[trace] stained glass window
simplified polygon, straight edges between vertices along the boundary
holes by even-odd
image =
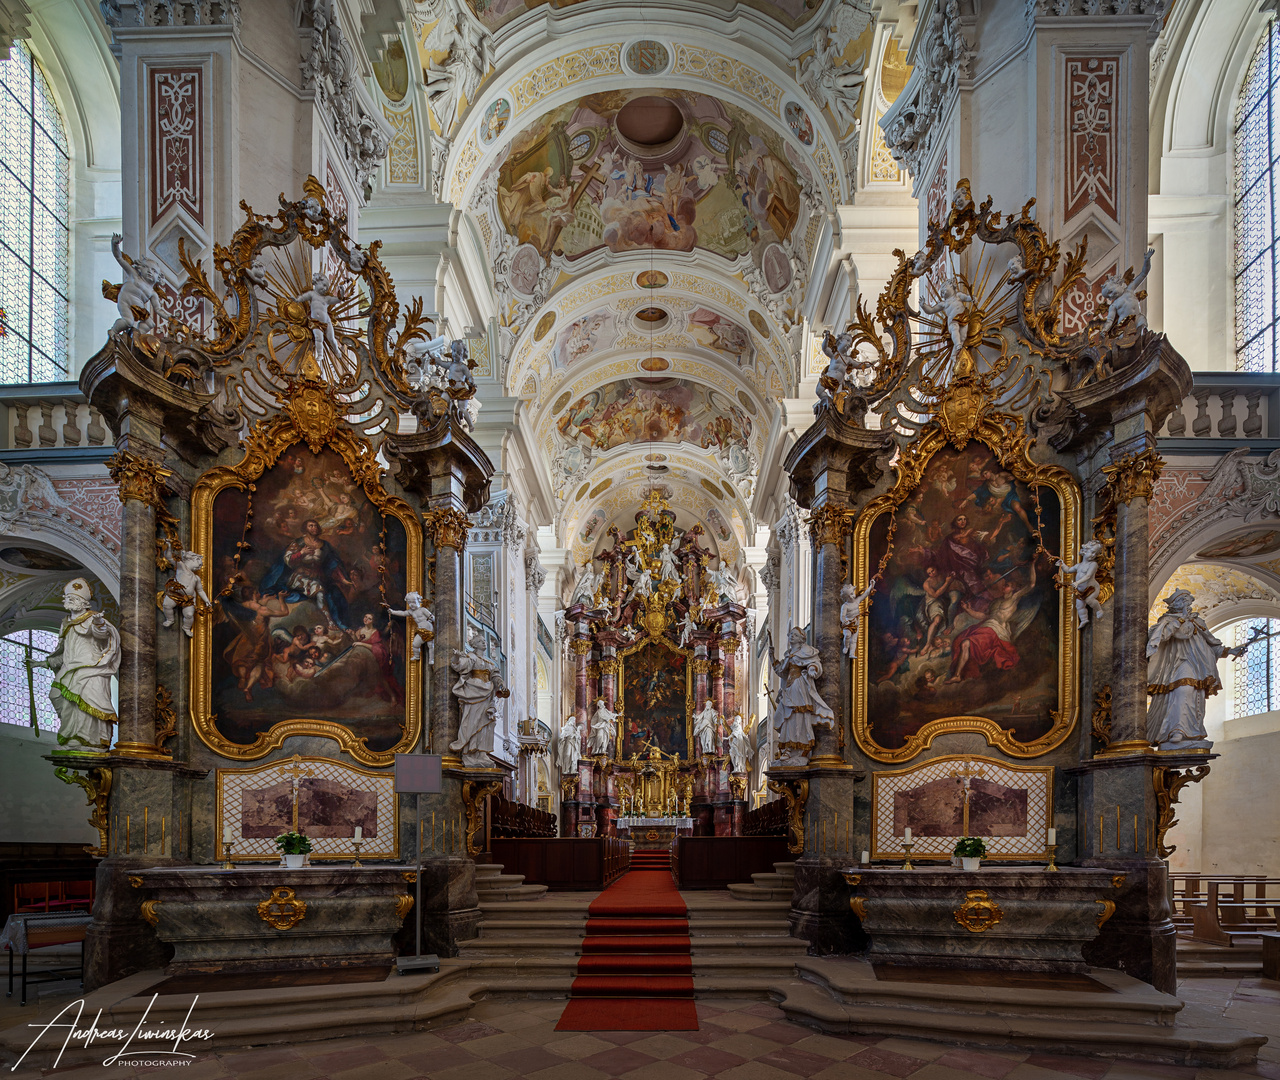
[[[1243,656],[1233,663],[1234,694],[1228,710],[1231,718],[1250,716],[1280,709],[1280,619],[1255,618],[1239,621],[1218,636],[1230,646],[1242,645],[1254,639]]]
[[[23,42],[14,42],[7,60],[0,61],[0,307],[4,312],[0,350],[0,383],[50,382],[67,379],[68,273],[68,194],[69,168],[68,145],[63,122],[41,69]]]
[[[0,637],[0,722],[27,727],[31,727],[31,700],[34,695],[37,722],[41,730],[57,731],[59,726],[58,718],[49,699],[49,690],[54,674],[46,668],[34,669],[29,684],[25,660],[29,650],[34,660],[42,659],[57,646],[58,636],[56,632],[40,630],[25,630]]]

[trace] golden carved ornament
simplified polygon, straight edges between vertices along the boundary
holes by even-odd
[[[414,897],[408,894],[398,894],[396,897],[396,919],[402,922],[414,905]]]
[[[132,888],[142,888],[144,885],[144,881],[140,876],[134,875],[129,875],[127,879]]]
[[[1156,766],[1152,771],[1152,780],[1157,806],[1158,816],[1156,826],[1157,833],[1156,837],[1158,854],[1161,859],[1168,859],[1176,849],[1176,845],[1166,846],[1165,839],[1169,830],[1178,823],[1173,813],[1181,791],[1187,784],[1200,782],[1210,771],[1208,764],[1184,770],[1180,770],[1166,766]]]
[[[722,679],[725,674],[725,665],[719,661],[711,661],[708,668],[708,674],[714,679]]]
[[[487,781],[466,780],[462,782],[462,799],[466,815],[465,837],[467,854],[472,857],[485,849],[477,841],[477,835],[483,832],[485,816],[484,812],[485,800],[491,795],[500,791],[502,787],[501,780]]]
[[[578,775],[570,775],[561,778],[560,785],[562,800],[567,801],[571,800],[576,792],[578,784]]]
[[[1117,874],[1112,877],[1112,887],[1118,889],[1122,887],[1126,879],[1126,874]]]
[[[852,528],[855,515],[853,511],[848,508],[832,504],[826,504],[810,511],[809,518],[811,538],[815,548],[828,544],[843,545]]]
[[[1099,899],[1095,902],[1102,906],[1102,911],[1097,915],[1096,926],[1100,930],[1103,926],[1112,916],[1116,909],[1116,903],[1108,899]]]
[[[177,715],[173,705],[172,695],[168,689],[161,684],[157,683],[155,698],[155,745],[157,749],[164,751],[164,742],[177,735]]]
[[[401,876],[404,881],[411,884],[417,882],[417,871],[404,871]]]
[[[735,635],[726,635],[719,638],[717,643],[722,652],[728,656],[735,656],[741,644],[740,636]]]
[[[589,656],[593,648],[593,644],[589,638],[584,638],[574,637],[570,643],[570,647],[573,654],[580,657]]]
[[[108,804],[113,782],[113,773],[110,767],[98,767],[82,772],[58,765],[54,771],[56,777],[65,783],[80,786],[86,793],[88,805],[92,808],[88,823],[97,830],[99,838],[98,848],[85,848],[86,853],[93,857],[102,858],[110,854],[110,823]]]
[[[1112,490],[1115,504],[1126,504],[1137,498],[1150,500],[1164,465],[1163,459],[1151,447],[1141,451],[1126,455],[1102,469]]]
[[[729,780],[729,784],[731,795],[734,800],[741,801],[745,799],[748,779],[746,776],[736,775],[730,775]]]
[[[296,897],[294,889],[287,887],[275,887],[269,897],[258,904],[256,909],[259,918],[278,931],[288,931],[305,919],[308,903]]]
[[[860,874],[848,872],[842,872],[841,875],[845,882],[851,886],[855,886],[861,884],[862,879],[862,875]]]
[[[866,898],[858,896],[850,898],[849,904],[851,912],[861,920],[865,919],[866,915]]]
[[[804,814],[809,794],[809,779],[802,777],[775,780],[771,778],[767,782],[769,790],[779,795],[786,801],[788,814],[788,851],[793,854],[801,854],[804,850]]]
[[[1053,726],[1043,736],[1024,743],[1016,738],[1013,731],[984,716],[945,716],[924,724],[897,749],[878,745],[868,710],[869,679],[868,650],[859,649],[853,663],[853,692],[850,697],[851,725],[857,745],[872,759],[886,763],[908,762],[930,746],[939,735],[973,731],[984,736],[988,744],[1013,757],[1030,758],[1045,754],[1061,744],[1074,728],[1078,712],[1078,636],[1075,629],[1071,591],[1064,589],[1059,594],[1058,633],[1058,709],[1052,712]],[[1067,472],[1057,466],[1033,462],[1028,455],[1032,444],[1021,417],[989,411],[972,435],[989,448],[1004,469],[1027,487],[1049,487],[1059,499],[1061,524],[1057,548],[1066,560],[1077,558],[1081,499],[1079,488]],[[859,516],[854,531],[854,587],[859,593],[867,589],[873,570],[870,557],[871,533],[878,517],[895,511],[922,483],[930,460],[949,443],[947,434],[937,425],[925,429],[914,441],[903,446],[895,466],[899,477],[893,489],[871,501]]]
[[[1003,919],[1004,913],[997,903],[989,898],[985,890],[968,890],[963,904],[952,913],[958,924],[971,933],[984,933]]]
[[[691,669],[695,675],[706,675],[710,673],[711,669],[711,663],[709,659],[705,657],[695,657],[691,663]]]
[[[307,380],[299,385],[296,390],[285,402],[285,409],[293,425],[312,452],[317,453],[329,442],[338,426],[340,411],[337,400],[330,388],[322,382]]]
[[[442,548],[453,548],[459,552],[464,549],[471,520],[461,511],[451,508],[439,508],[426,511],[423,515],[424,529],[437,551]]]
[[[343,723],[299,718],[284,719],[248,744],[233,743],[223,735],[212,712],[213,624],[211,611],[197,611],[193,627],[190,713],[194,730],[203,743],[222,756],[241,762],[264,757],[293,736],[320,736],[334,740],[341,749],[363,765],[390,766],[396,753],[406,752],[417,743],[422,724],[421,679],[405,679],[405,709],[402,740],[386,751],[370,751],[367,738]],[[204,474],[193,488],[191,502],[193,549],[205,559],[201,574],[207,593],[216,595],[223,583],[213,581],[213,511],[218,494],[229,489],[250,490],[289,448],[305,441],[305,433],[296,426],[294,414],[285,410],[255,423],[244,441],[244,455],[236,465],[215,467]],[[422,592],[422,535],[416,514],[407,502],[388,493],[381,484],[383,469],[371,444],[347,426],[340,425],[329,435],[327,447],[341,456],[353,478],[378,512],[399,520],[406,532],[406,591]],[[406,662],[413,639],[405,641]]]
[[[131,500],[140,501],[153,508],[163,505],[163,495],[164,481],[172,475],[172,471],[163,467],[159,462],[126,450],[116,452],[104,463],[112,479],[119,487],[119,497],[122,503]]]
[[[619,663],[617,657],[602,657],[598,663],[599,672],[603,675],[615,676],[618,671]]]
[[[162,901],[151,899],[142,902],[140,906],[140,913],[143,920],[153,927],[158,926],[158,914],[157,910]]]
[[[1092,735],[1101,742],[1104,750],[1110,745],[1110,738],[1112,714],[1112,692],[1109,684],[1105,684],[1095,694],[1095,704],[1091,719]]]

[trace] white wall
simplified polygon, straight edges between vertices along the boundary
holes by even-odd
[[[98,833],[87,821],[89,811],[84,792],[80,787],[64,784],[54,774],[54,765],[42,758],[57,746],[53,732],[43,731],[38,739],[30,729],[4,723],[0,728],[0,842],[98,844]]]

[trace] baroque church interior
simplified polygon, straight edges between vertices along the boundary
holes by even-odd
[[[25,0],[0,0],[0,940],[9,956],[0,1058],[17,1076],[69,1074],[435,1078],[830,1080],[1280,1075],[1280,38],[1276,0]]]

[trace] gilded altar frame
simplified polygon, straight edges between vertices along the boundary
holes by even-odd
[[[1022,742],[990,718],[974,715],[948,716],[927,722],[898,749],[885,748],[876,742],[868,714],[868,649],[860,646],[854,659],[850,717],[851,729],[858,745],[873,761],[903,764],[927,749],[939,735],[965,732],[982,734],[989,745],[1015,758],[1033,758],[1054,750],[1071,734],[1078,715],[1078,644],[1072,588],[1059,589],[1058,650],[1058,703],[1050,730],[1032,741]],[[1031,442],[1023,432],[1021,422],[989,412],[972,430],[972,438],[985,445],[1016,479],[1029,487],[1047,487],[1057,495],[1060,507],[1059,553],[1065,562],[1077,561],[1081,507],[1080,488],[1063,468],[1031,461],[1028,452]],[[858,517],[853,533],[853,582],[858,593],[865,591],[874,570],[869,563],[872,527],[882,515],[894,512],[921,484],[930,461],[944,447],[958,444],[955,435],[940,424],[926,428],[914,442],[903,447],[896,465],[898,479],[893,489],[871,501]]]
[[[381,485],[382,469],[370,444],[339,421],[331,397],[323,390],[303,385],[282,411],[256,424],[245,441],[245,453],[240,463],[212,468],[198,480],[191,494],[193,549],[205,558],[201,574],[206,591],[213,597],[213,509],[218,494],[229,488],[247,489],[276,463],[285,450],[302,442],[314,453],[325,447],[339,454],[366,496],[380,512],[399,519],[406,532],[406,591],[422,592],[423,543],[420,522],[410,504],[386,492]],[[233,743],[222,734],[212,711],[212,611],[198,610],[193,627],[190,713],[195,731],[204,744],[223,757],[242,762],[262,758],[294,736],[321,736],[334,741],[359,764],[383,768],[392,764],[395,754],[410,751],[420,738],[422,723],[422,660],[411,659],[412,635],[405,635],[405,708],[401,740],[383,752],[368,749],[368,740],[341,723],[302,717],[281,720],[248,744]]]
[[[616,684],[615,705],[621,704],[625,711],[625,696],[622,691],[625,686],[625,658],[636,653],[649,644],[657,644],[686,657],[685,719],[686,725],[686,747],[691,750],[693,746],[693,717],[695,709],[694,673],[693,668],[695,660],[693,650],[676,645],[664,636],[647,635],[635,643],[617,652],[618,670]],[[626,715],[620,712],[614,748],[614,761],[623,761],[622,725]]]

